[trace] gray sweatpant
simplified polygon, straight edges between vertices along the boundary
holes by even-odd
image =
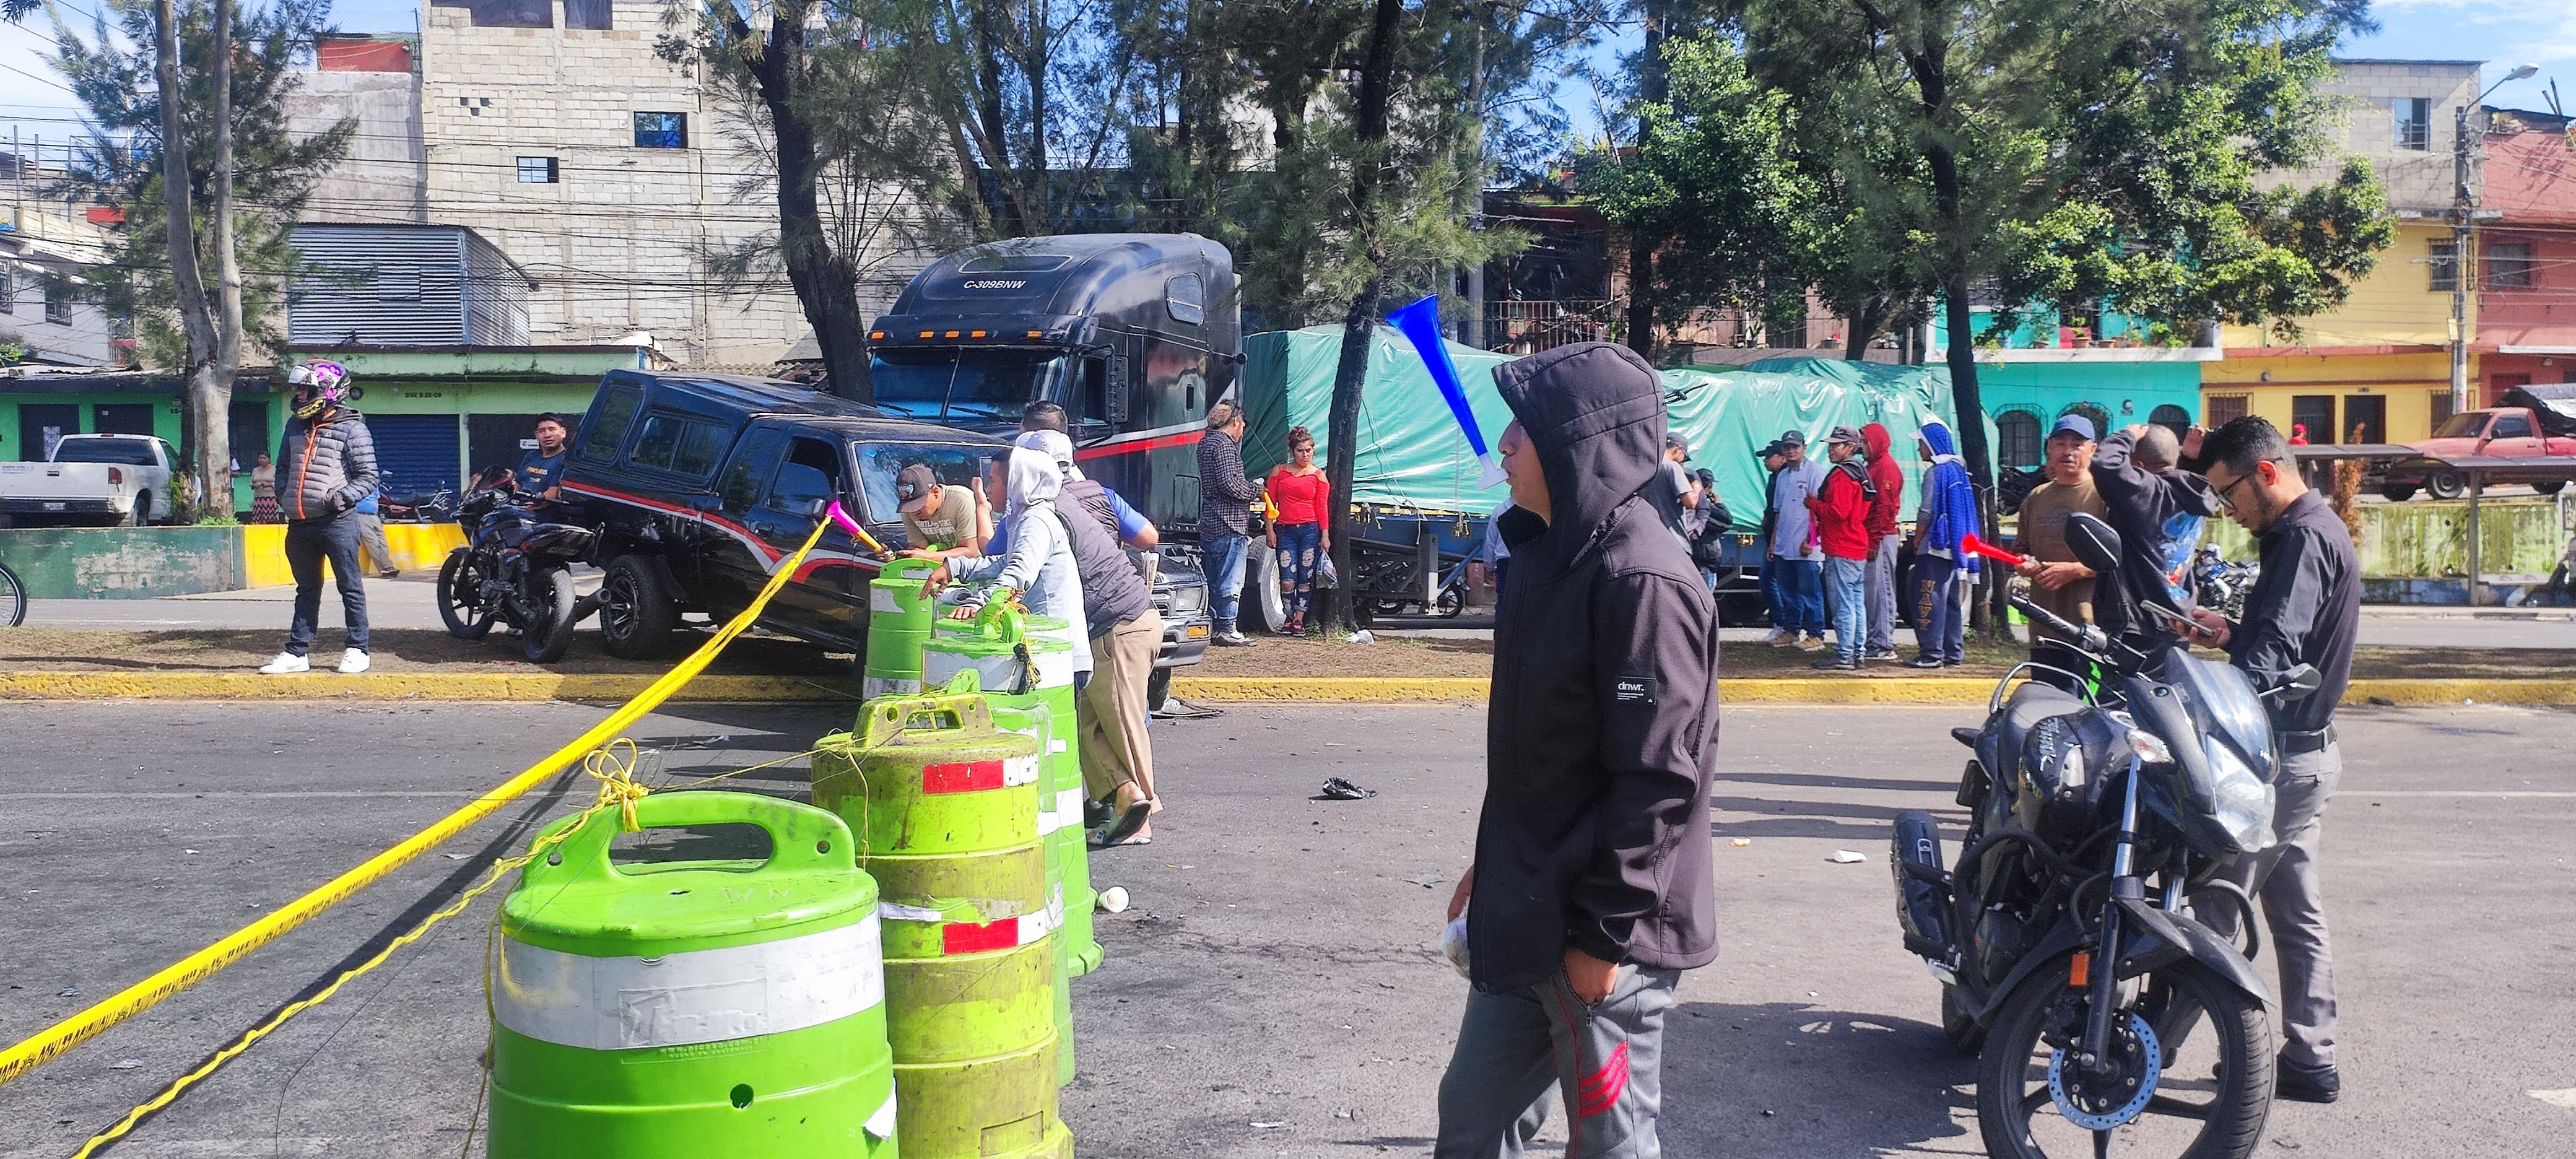
[[[1659,1159],[1661,1034],[1681,971],[1625,967],[1613,990],[1600,1005],[1587,1007],[1572,992],[1561,971],[1543,983],[1501,993],[1471,990],[1453,1057],[1439,1088],[1435,1159],[1517,1159],[1545,1123],[1551,1101],[1565,1102],[1572,1130],[1567,1159]]]
[[[2341,764],[2338,745],[2286,758],[2276,781],[2275,830],[2280,843],[2261,853],[2239,858],[2217,875],[2242,887],[2261,906],[2279,973],[2285,1061],[2305,1067],[2331,1066],[2335,1062],[2334,1037],[2337,1006],[2328,929],[2323,907],[2320,859],[2322,817],[2338,782]],[[2231,897],[2205,893],[2193,897],[2193,915],[2223,937],[2235,937],[2240,909]]]
[[[1866,561],[1865,574],[1867,628],[1865,632],[1867,653],[1878,654],[1893,652],[1897,605],[1895,585],[1898,557],[1903,537],[1896,535],[1878,537]]]

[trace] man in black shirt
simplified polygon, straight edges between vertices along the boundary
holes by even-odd
[[[533,433],[537,446],[526,451],[512,474],[512,480],[517,490],[525,496],[559,499],[563,460],[567,449],[568,432],[565,425],[556,414],[548,413],[538,416]]]
[[[2340,758],[2331,717],[2348,684],[2359,619],[2359,565],[2347,526],[2302,479],[2285,440],[2267,420],[2249,415],[2208,434],[2201,451],[2211,489],[2235,521],[2259,537],[2261,572],[2238,624],[2207,610],[2195,610],[2192,643],[2223,648],[2259,690],[2279,687],[2293,667],[2311,664],[2324,678],[2314,695],[2269,706],[2283,761],[2274,779],[2277,846],[2244,856],[2219,872],[2261,902],[2280,972],[2284,1027],[2277,1091],[2283,1097],[2315,1102],[2334,1102],[2340,1086],[2334,1058],[2336,1001],[2319,863],[2321,820],[2339,778]],[[2240,909],[2233,898],[2215,890],[2194,897],[2194,914],[2222,935],[2233,938]]]

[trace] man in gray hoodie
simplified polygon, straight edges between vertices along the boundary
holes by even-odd
[[[1658,484],[1665,419],[1654,371],[1624,346],[1586,342],[1499,367],[1495,385],[1517,418],[1500,441],[1514,506],[1500,517],[1513,554],[1512,580],[1498,606],[1488,736],[1489,781],[1478,826],[1475,861],[1451,901],[1452,921],[1464,912],[1471,991],[1454,1055],[1440,1089],[1437,1159],[1515,1157],[1545,1119],[1552,1086],[1567,1108],[1571,1154],[1596,1159],[1657,1156],[1662,1026],[1682,971],[1710,963],[1717,953],[1709,801],[1717,750],[1718,627],[1711,595],[1645,489]]]

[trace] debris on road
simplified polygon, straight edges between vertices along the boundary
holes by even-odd
[[[1847,850],[1837,850],[1828,858],[1832,862],[1838,864],[1857,864],[1865,862],[1869,859],[1863,853]]]
[[[1376,796],[1376,791],[1360,787],[1342,777],[1332,777],[1323,782],[1320,793],[1321,799],[1342,800],[1362,800]]]

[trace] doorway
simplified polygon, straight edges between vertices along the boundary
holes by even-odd
[[[2386,443],[2390,441],[2386,420],[2386,396],[2374,395],[2350,395],[2343,398],[2343,423],[2338,441],[2355,444],[2374,443]]]
[[[54,446],[64,435],[80,433],[78,404],[38,403],[24,403],[19,406],[19,440],[17,452],[19,458],[30,461],[43,461],[50,458]]]
[[[109,404],[93,404],[94,432],[150,436],[155,434],[153,403],[129,403]]]
[[[2293,438],[2299,437],[2298,428],[2304,428],[2304,440],[2310,444],[2323,444],[2335,442],[2336,429],[2337,396],[2323,395],[2319,396],[2293,396],[2292,403]]]

